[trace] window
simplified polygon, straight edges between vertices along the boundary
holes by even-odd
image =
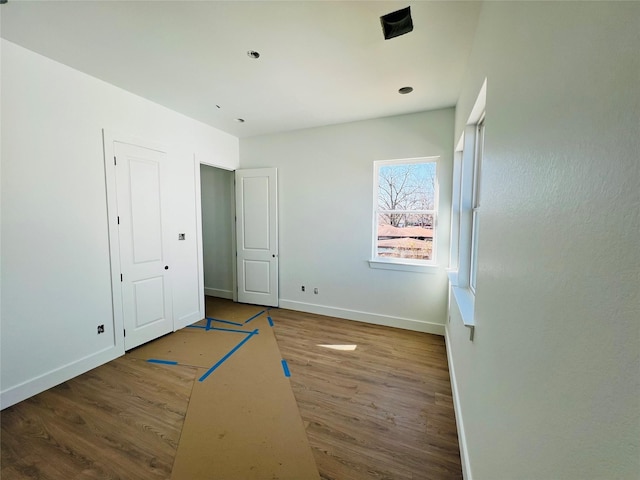
[[[427,265],[435,263],[435,257],[437,213],[437,157],[402,160],[382,161],[374,162],[374,215],[373,262],[410,265]]]
[[[475,146],[473,160],[473,171],[471,211],[472,218],[471,223],[471,244],[469,276],[469,288],[475,295],[476,285],[478,242],[479,209],[480,207],[480,185],[481,167],[484,148],[484,115],[475,128]]]
[[[450,264],[448,271],[453,293],[465,326],[471,327],[471,339],[473,339],[475,298],[478,266],[478,245],[480,217],[482,166],[485,142],[485,114],[487,81],[485,79],[461,137],[457,145],[454,157],[454,167],[452,209]]]

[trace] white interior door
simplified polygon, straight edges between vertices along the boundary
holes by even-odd
[[[270,306],[278,306],[278,254],[277,189],[277,170],[272,168],[236,170],[236,227],[238,302]]]
[[[119,243],[125,350],[132,348],[173,331],[172,304],[169,267],[166,256],[166,249],[169,243],[168,232],[163,205],[164,177],[166,153],[136,145],[114,142],[115,166]]]

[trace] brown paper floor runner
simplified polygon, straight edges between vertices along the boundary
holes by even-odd
[[[172,471],[172,480],[319,480],[319,476],[288,377],[288,370],[283,362],[273,332],[271,317],[265,308],[207,299],[207,311],[212,314],[208,319],[142,346],[129,353],[132,357],[164,363],[199,366]]]
[[[318,480],[319,476],[292,390],[284,371],[281,356],[267,316],[263,315],[251,323],[260,332],[253,336],[205,380],[195,382],[173,469],[172,480],[265,480],[269,479],[290,480]]]

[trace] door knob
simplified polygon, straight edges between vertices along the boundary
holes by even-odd
[[[167,270],[169,269],[169,266],[165,266],[164,269]]]

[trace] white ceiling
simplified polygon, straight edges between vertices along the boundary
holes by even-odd
[[[239,137],[256,135],[455,106],[482,3],[458,1],[33,1],[10,0],[0,7],[2,37],[72,67]],[[378,17],[411,5],[414,32],[385,41]],[[405,86],[414,86],[413,94],[399,95],[398,89]],[[262,55],[256,60],[247,57],[247,50],[256,50]],[[236,117],[246,119],[245,123],[235,122]]]

